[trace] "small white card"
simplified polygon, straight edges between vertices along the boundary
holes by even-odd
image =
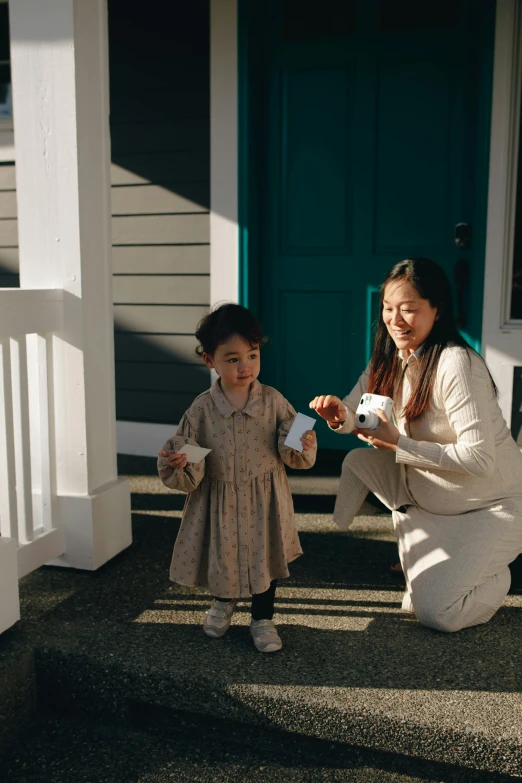
[[[300,439],[305,431],[313,429],[315,425],[316,419],[301,413],[297,413],[296,417],[291,427],[284,444],[300,452],[303,452],[303,446]]]
[[[212,449],[203,448],[195,445],[187,444],[181,448],[178,453],[182,454],[186,454],[188,462],[197,463],[201,462]]]

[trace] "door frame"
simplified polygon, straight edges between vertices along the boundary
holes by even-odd
[[[238,12],[238,0],[211,0],[211,305],[225,299],[256,308],[254,282],[261,261],[252,254],[254,223],[248,216],[254,212],[251,200],[251,137],[248,119],[248,60],[246,46],[249,13],[244,2]],[[506,322],[506,292],[513,249],[519,121],[522,79],[522,3],[518,0],[504,0],[496,3],[492,80],[491,129],[489,136],[489,171],[487,175],[487,207],[484,278],[484,299],[482,309],[482,352],[492,371],[500,391],[500,404],[507,423],[511,421],[514,366],[522,366],[522,325]]]
[[[493,78],[487,229],[484,285],[488,295],[484,297],[483,320],[483,354],[493,374],[500,393],[499,401],[505,419],[510,425],[512,412],[514,367],[522,366],[522,323],[511,322],[508,316],[508,291],[510,287],[514,244],[514,236],[522,80],[522,5],[520,0],[504,0],[497,2]]]

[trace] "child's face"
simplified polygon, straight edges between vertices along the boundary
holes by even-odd
[[[221,379],[222,383],[226,388],[238,390],[247,387],[258,377],[260,370],[260,353],[259,346],[251,346],[249,342],[239,335],[233,335],[225,342],[218,346],[213,356],[203,353],[203,359],[207,367],[215,369]]]

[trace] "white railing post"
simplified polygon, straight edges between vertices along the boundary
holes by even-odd
[[[12,538],[18,540],[18,517],[17,504],[13,414],[13,401],[11,375],[10,339],[0,337],[0,399],[2,403],[0,407],[0,535],[5,538]]]
[[[54,468],[55,460],[53,416],[53,412],[50,404],[52,397],[52,390],[49,385],[52,380],[52,349],[53,341],[51,335],[44,335],[36,334],[36,350],[38,374],[38,386],[37,397],[39,455],[40,471],[39,480],[41,496],[41,523],[44,531],[49,531],[53,529],[53,495],[55,491],[55,472]]]
[[[64,331],[64,292],[54,290],[0,289],[0,444],[0,533],[2,545],[0,552],[0,628],[6,630],[15,614],[12,607],[17,601],[18,587],[13,585],[13,573],[18,579],[52,559],[64,555],[65,537],[53,512],[54,476],[53,422],[51,401],[53,397],[52,378],[52,337]]]
[[[25,544],[32,540],[33,534],[32,484],[31,473],[29,414],[28,381],[27,364],[26,335],[11,337],[11,356],[13,400],[13,421],[18,518],[18,535],[20,544]]]
[[[56,476],[43,474],[44,465],[33,455],[33,465],[43,492],[56,493],[53,513],[66,536],[66,553],[55,564],[94,570],[131,543],[130,493],[128,482],[117,478],[111,247],[110,166],[107,6],[105,0],[10,0],[10,21],[21,287],[64,290],[65,329],[53,337],[51,416],[55,421],[50,431],[33,436],[45,451],[49,442],[55,451]],[[31,401],[31,411],[46,403]]]

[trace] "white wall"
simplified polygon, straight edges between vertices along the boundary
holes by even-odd
[[[511,285],[517,172],[520,104],[522,81],[522,16],[520,3],[515,0],[503,0],[497,3],[493,90],[488,210],[482,345],[484,355],[499,388],[501,409],[507,422],[511,422],[513,386],[513,367],[522,365],[522,324],[510,322],[508,311],[508,292]]]

